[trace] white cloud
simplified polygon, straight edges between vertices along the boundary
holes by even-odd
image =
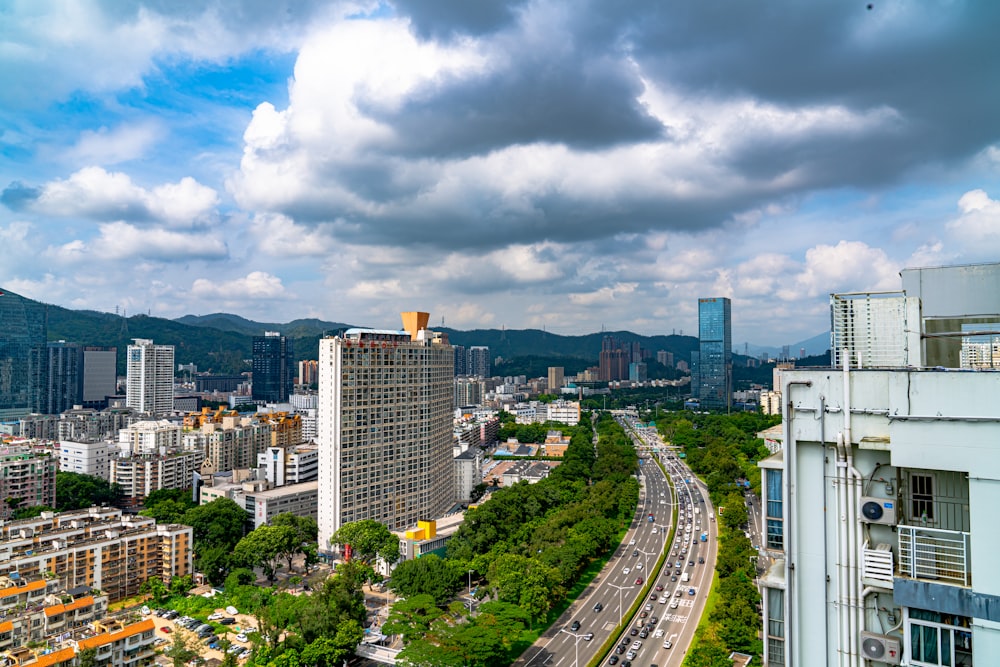
[[[252,299],[274,299],[283,297],[287,294],[280,278],[263,271],[254,271],[243,277],[226,281],[219,281],[202,278],[197,279],[192,283],[191,292],[193,296],[204,299],[222,299],[238,302],[241,298]]]
[[[88,164],[111,165],[144,157],[149,149],[163,137],[164,129],[158,121],[148,120],[137,124],[127,124],[111,129],[107,127],[82,132],[76,144],[65,153],[66,158],[78,164]]]
[[[899,263],[891,260],[883,249],[870,247],[865,242],[841,240],[836,246],[818,245],[806,250],[805,263],[800,272],[792,277],[788,284],[779,289],[777,296],[785,300],[808,299],[835,292],[887,291],[900,288]]]
[[[597,290],[586,293],[575,293],[569,295],[569,299],[573,304],[590,307],[609,304],[622,297],[629,295],[635,291],[637,283],[617,283],[611,286],[603,287]]]
[[[156,262],[182,262],[192,260],[218,260],[228,257],[228,249],[225,241],[209,234],[197,234],[177,232],[164,229],[143,229],[121,221],[99,224],[99,237],[86,241],[77,239],[58,246],[51,247],[45,252],[55,260],[64,263],[126,260],[130,262],[145,260]]]
[[[955,244],[976,257],[990,256],[995,258],[1000,249],[1000,201],[994,200],[982,189],[976,189],[967,192],[958,200],[960,215],[947,223],[946,228]]]

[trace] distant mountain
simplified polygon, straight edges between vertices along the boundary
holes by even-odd
[[[277,331],[292,338],[318,336],[329,332],[333,332],[354,326],[342,323],[328,322],[317,319],[300,319],[287,323],[264,323],[252,321],[237,315],[225,313],[217,313],[203,316],[187,315],[173,321],[192,326],[205,327],[234,332],[252,336],[263,335],[265,331]]]

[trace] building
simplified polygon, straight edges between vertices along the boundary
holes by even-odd
[[[225,483],[202,487],[200,497],[200,504],[207,504],[219,498],[228,498],[244,508],[253,522],[255,529],[269,523],[277,515],[283,513],[291,513],[297,516],[317,518],[318,494],[319,481],[306,482],[277,487],[273,487],[267,480],[250,478],[239,482]]]
[[[118,438],[120,449],[125,455],[163,455],[181,450],[183,445],[182,434],[182,429],[180,425],[167,420],[145,421],[135,422],[119,431]]]
[[[484,396],[484,383],[480,378],[464,376],[454,378],[454,406],[458,407],[466,405],[478,405],[482,404]]]
[[[60,416],[57,423],[57,434],[54,439],[82,442],[101,440],[117,440],[120,430],[139,420],[136,412],[130,408],[112,408],[101,410],[88,408],[68,410]]]
[[[82,403],[84,368],[83,348],[79,344],[62,341],[47,342],[47,382],[43,413],[48,414],[59,414]]]
[[[576,401],[555,400],[547,405],[546,416],[546,420],[562,423],[569,425],[577,425],[580,419],[580,403]]]
[[[68,630],[73,630],[104,617],[108,608],[108,596],[92,593],[89,588],[70,591],[62,589],[58,579],[39,579],[29,580],[16,576],[12,577],[4,576],[0,578],[0,613],[4,617],[0,624],[0,662],[5,655],[9,658],[27,644],[47,644]]]
[[[69,440],[62,440],[59,444],[59,471],[88,475],[110,481],[110,444],[104,440],[76,442]]]
[[[310,386],[318,382],[318,360],[303,360],[298,363],[298,385]]]
[[[257,456],[257,464],[265,479],[273,486],[283,486],[287,484],[297,484],[318,479],[319,448],[315,445],[293,445],[291,446],[277,446],[269,447]]]
[[[14,420],[33,412],[38,413],[44,411],[47,366],[46,359],[47,327],[47,313],[44,305],[20,296],[4,289],[0,289],[0,421]]]
[[[154,491],[162,489],[187,489],[192,487],[195,472],[200,474],[204,453],[195,451],[174,452],[176,453],[121,456],[111,456],[109,462],[109,482],[120,485],[122,496],[141,499],[148,496]]]
[[[656,354],[656,358],[657,362],[664,366],[668,368],[674,368],[674,354],[671,352],[663,350],[659,350]]]
[[[629,364],[628,380],[633,383],[643,383],[647,381],[647,365],[643,362],[633,362]]]
[[[903,270],[901,292],[834,295],[831,299],[832,347],[841,368],[783,370],[783,448],[761,462],[766,535],[761,554],[772,560],[762,580],[766,665],[913,665],[992,665],[1000,653],[1000,573],[995,566],[998,538],[995,515],[1000,499],[1000,374],[992,370],[962,368],[965,341],[991,335],[1000,319],[1000,264]]]
[[[126,405],[140,412],[152,414],[166,414],[173,411],[174,347],[170,345],[154,345],[151,339],[134,339],[135,345],[128,345],[126,365],[127,374],[126,389]]]
[[[320,453],[319,476],[319,544],[322,551],[329,551],[329,538],[344,523],[365,519],[380,521],[394,531],[442,516],[455,503],[452,448],[453,352],[446,337],[426,329],[428,313],[403,313],[404,330],[348,329],[343,335],[321,339],[318,426]]]
[[[548,367],[548,390],[552,393],[558,393],[565,383],[564,367]]]
[[[54,580],[65,590],[84,585],[99,590],[112,602],[138,594],[140,586],[150,577],[159,577],[168,585],[172,577],[192,574],[192,527],[179,525],[159,525],[151,518],[136,516],[125,517],[119,509],[92,507],[86,510],[59,513],[45,512],[37,518],[5,522],[0,526],[0,577],[15,573],[22,579],[42,578],[50,572],[55,574]]]
[[[412,560],[431,553],[435,553],[443,556],[449,539],[461,526],[464,522],[465,515],[461,511],[436,520],[419,521],[413,525],[417,527],[402,531],[393,531],[400,539],[400,560]]]
[[[482,483],[482,474],[483,452],[479,447],[472,446],[466,449],[454,458],[455,478],[455,486],[456,501],[465,504],[472,502],[473,492],[476,486]]]
[[[302,443],[302,418],[298,415],[285,412],[271,413],[259,413],[250,418],[228,411],[216,418],[200,421],[200,430],[183,434],[184,449],[204,452],[205,457],[201,472],[205,475],[236,469],[253,468],[258,465],[258,456],[269,447],[282,447]]]
[[[564,457],[572,438],[564,435],[561,431],[555,430],[551,430],[547,432],[545,440],[542,446],[542,453],[546,456]]]
[[[55,507],[56,477],[58,462],[56,458],[46,453],[37,453],[26,447],[5,447],[0,452],[0,518],[6,519],[10,517],[14,509],[36,506]]]
[[[293,391],[294,381],[294,370],[292,344],[288,338],[277,332],[265,332],[265,336],[254,336],[252,342],[252,400],[270,403],[287,403]]]
[[[492,370],[490,352],[490,348],[486,346],[473,346],[468,348],[467,353],[467,375],[488,378],[492,376]]]
[[[605,382],[620,381],[628,378],[629,370],[629,364],[631,360],[631,351],[629,347],[613,336],[603,336],[602,341],[602,348],[599,355],[599,380]]]
[[[698,399],[702,408],[727,410],[731,407],[733,385],[732,376],[731,301],[727,298],[700,298],[699,303],[699,345],[696,370],[697,382],[692,381],[692,387],[696,384],[697,393],[692,396]]]
[[[117,347],[107,347],[85,346],[83,350],[83,371],[81,397],[80,403],[82,407],[101,409],[107,407],[107,397],[117,394]]]
[[[465,346],[453,345],[454,361],[454,376],[459,376],[466,375],[468,367],[467,352]]]
[[[203,393],[232,393],[239,392],[244,388],[247,383],[247,377],[243,375],[196,375],[192,379],[196,391]]]

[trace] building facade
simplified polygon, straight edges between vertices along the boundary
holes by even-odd
[[[731,301],[727,298],[700,298],[699,303],[699,348],[697,358],[697,394],[692,397],[699,399],[701,407],[712,409],[729,409],[732,401],[732,345],[731,322]]]
[[[117,394],[117,348],[113,347],[84,346],[83,351],[83,364],[81,396],[81,407],[102,409],[107,406],[107,397]]]
[[[492,361],[490,355],[490,348],[486,346],[472,346],[467,349],[467,375],[476,376],[483,378],[488,378],[492,376]]]
[[[110,444],[103,440],[78,442],[63,439],[59,444],[59,471],[88,475],[110,481]]]
[[[994,565],[999,542],[995,514],[1000,498],[1000,403],[1000,374],[989,369],[962,369],[962,347],[967,339],[990,334],[1000,321],[1000,264],[903,270],[901,293],[833,295],[831,303],[839,369],[790,369],[782,372],[783,448],[761,463],[766,538],[762,553],[772,560],[763,581],[765,665],[789,667],[795,665],[910,665],[916,667],[992,665],[1000,653],[1000,574]]]
[[[45,306],[0,288],[0,421],[15,420],[30,413],[44,411],[47,365],[46,361],[47,319]]]
[[[321,551],[330,551],[329,538],[344,523],[369,518],[383,523],[393,530],[400,530],[421,520],[437,518],[455,503],[452,448],[453,352],[447,338],[426,329],[427,313],[403,313],[405,330],[350,329],[342,336],[321,339],[318,423],[319,463],[319,543]]]
[[[551,393],[559,393],[565,382],[564,367],[548,367],[547,379],[548,383],[548,391]]]
[[[5,519],[11,516],[14,509],[36,506],[55,507],[56,475],[58,469],[58,459],[45,453],[37,453],[25,447],[11,447],[4,449],[0,456],[0,515]]]
[[[47,342],[47,380],[44,410],[44,414],[59,414],[82,403],[83,375],[83,349],[79,344],[62,341]]]
[[[135,345],[128,345],[126,364],[127,373],[126,406],[148,414],[165,414],[173,411],[174,345],[156,345],[150,339],[134,339]]]
[[[277,332],[265,332],[265,336],[254,336],[252,343],[252,400],[270,403],[287,403],[293,391],[295,376],[295,370],[291,340]]]
[[[202,452],[187,451],[161,455],[112,456],[109,461],[109,476],[111,483],[120,485],[123,496],[133,498],[144,498],[154,491],[162,489],[186,489],[192,486],[195,472],[200,472],[204,456]]]

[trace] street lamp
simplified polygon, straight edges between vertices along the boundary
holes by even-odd
[[[654,526],[658,527],[662,531],[663,535],[663,551],[666,551],[668,532],[669,528],[669,524],[665,525],[654,523]]]
[[[577,634],[563,628],[559,631],[569,634],[575,638],[574,646],[575,644],[575,656],[574,667],[578,667],[578,645],[579,639],[584,635],[580,634]]]
[[[471,595],[472,591],[471,584],[471,573],[475,570],[469,569],[468,572],[468,580],[469,594]]]
[[[623,612],[622,591],[627,588],[630,588],[630,586],[621,586],[608,582],[606,584],[619,590],[619,609],[620,615],[619,626],[623,619]]]
[[[655,555],[654,553],[645,551],[636,547],[636,550],[644,556],[644,567],[647,573],[646,576],[649,577],[648,564],[648,557],[651,555]]]

